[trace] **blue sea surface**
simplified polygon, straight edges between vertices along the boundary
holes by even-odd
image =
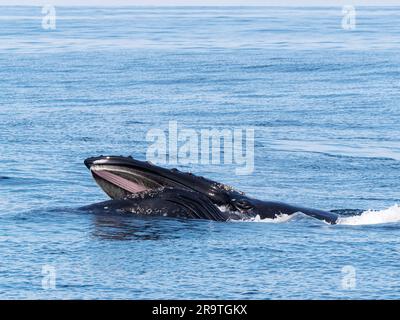
[[[342,29],[342,7],[117,7],[56,7],[56,30],[43,29],[41,7],[0,7],[0,299],[195,299],[400,299],[400,207],[396,206],[400,198],[400,7],[358,7],[355,30]],[[167,129],[169,121],[176,121],[181,128],[200,129],[253,128],[255,133],[255,169],[251,175],[235,175],[235,164],[190,164],[177,167],[226,183],[260,199],[276,200],[329,210],[358,209],[366,212],[354,217],[346,216],[339,225],[332,226],[301,215],[285,221],[220,222],[137,217],[125,214],[94,214],[78,210],[82,206],[107,200],[83,164],[85,158],[102,154],[129,155],[145,160],[148,144],[146,133],[155,128]],[[50,269],[54,282],[47,282]]]

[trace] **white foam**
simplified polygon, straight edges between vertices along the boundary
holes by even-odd
[[[345,225],[367,225],[382,224],[389,223],[400,222],[400,207],[397,203],[396,205],[380,211],[372,210],[365,211],[360,215],[355,216],[343,217],[338,220],[338,224]]]
[[[297,216],[297,213],[292,215],[282,214],[280,215],[275,218],[266,218],[262,219],[258,214],[256,217],[248,218],[250,219],[236,220],[231,220],[234,222],[253,222],[272,223],[281,223],[286,222]]]

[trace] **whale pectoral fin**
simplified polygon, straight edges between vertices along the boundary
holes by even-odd
[[[302,213],[306,215],[326,222],[332,224],[336,224],[339,218],[340,217],[336,214],[332,212],[325,211],[316,209],[306,208],[299,207],[298,209],[297,207],[297,211]]]

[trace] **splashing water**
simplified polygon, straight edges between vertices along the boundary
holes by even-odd
[[[344,225],[371,225],[380,224],[395,223],[400,222],[400,205],[396,204],[384,210],[368,210],[361,213],[362,214],[348,216],[344,217],[340,217],[337,224]],[[300,212],[292,215],[287,215],[283,214],[273,219],[267,218],[263,219],[258,215],[253,218],[242,220],[237,220],[240,222],[251,222],[274,223],[282,223],[287,222],[295,217],[309,217]]]
[[[297,214],[292,215],[282,214],[273,219],[269,218],[262,219],[259,215],[249,220],[255,222],[274,223],[281,223],[286,222],[290,220],[296,216]]]
[[[356,216],[343,217],[339,219],[338,224],[345,225],[367,225],[382,224],[400,222],[400,206],[397,204],[395,205],[383,210],[369,210],[365,211],[361,214]]]
[[[291,215],[283,214],[279,215],[275,218],[262,218],[258,215],[254,217],[248,219],[236,220],[230,220],[233,222],[253,222],[272,223],[283,223],[288,221],[299,215],[304,215],[301,213],[296,213]]]

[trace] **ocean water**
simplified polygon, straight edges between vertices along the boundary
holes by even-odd
[[[82,7],[57,7],[56,30],[43,29],[41,7],[0,7],[0,299],[164,299],[168,298],[265,299],[400,299],[400,148],[400,7],[357,7],[356,29],[342,29],[342,8],[216,7],[159,8],[135,7],[104,8]],[[338,210],[344,215],[339,225],[332,226],[304,216],[247,222],[222,222],[143,218],[120,214],[92,214],[78,209],[82,206],[106,200],[105,194],[97,187],[82,162],[86,157],[104,154],[131,155],[144,161],[149,143],[145,136],[150,129],[168,127],[169,121],[177,121],[179,128],[206,129],[253,128],[255,133],[254,173],[243,176],[235,175],[235,164],[192,164],[179,167],[231,185],[257,198],[283,201],[328,210]]]

